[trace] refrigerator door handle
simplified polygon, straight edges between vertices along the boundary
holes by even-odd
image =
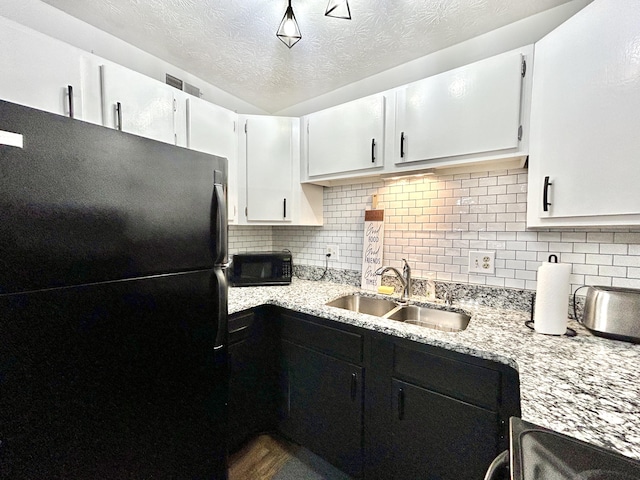
[[[213,291],[214,295],[217,299],[217,328],[214,345],[214,351],[219,351],[225,348],[227,344],[228,332],[228,325],[227,321],[228,313],[228,288],[226,275],[226,271],[222,268],[218,267],[214,267],[213,274],[215,276],[214,283],[214,287],[218,291]]]
[[[214,265],[221,266],[225,266],[227,254],[227,215],[224,186],[215,182],[212,201],[211,216],[211,232],[213,243],[212,253],[213,257]]]

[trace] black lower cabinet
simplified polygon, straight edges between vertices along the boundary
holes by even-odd
[[[281,349],[279,430],[290,439],[304,446],[350,476],[361,477],[363,457],[363,414],[364,368],[356,363],[361,356],[363,338],[361,334],[339,330],[310,321],[301,316],[287,314],[281,315]]]
[[[392,383],[393,398],[392,447],[392,479],[463,480],[474,480],[483,478],[484,473],[496,454],[498,431],[498,417],[497,413],[476,406],[409,383],[394,379]]]
[[[229,317],[229,367],[230,373],[229,396],[229,438],[228,447],[231,452],[236,450],[257,433],[275,429],[275,413],[277,398],[274,386],[276,379],[276,359],[272,349],[273,336],[269,328],[269,322],[263,318],[262,312],[258,309],[244,312]]]
[[[370,480],[480,480],[494,457],[508,446],[508,417],[520,415],[519,385],[517,372],[509,366],[473,356],[275,307],[264,307],[253,317],[236,317],[242,335],[230,328],[231,388],[231,448],[235,448],[259,431],[273,429],[310,450],[352,477]]]
[[[369,376],[370,388],[366,393],[371,397],[390,400],[369,407],[366,427],[376,426],[367,433],[367,448],[370,453],[367,479],[475,480],[483,478],[488,467],[498,453],[507,448],[508,417],[520,415],[518,377],[516,371],[506,365],[399,338],[374,336],[371,350],[376,352],[375,373]]]
[[[282,399],[280,429],[286,436],[309,449],[349,475],[360,477],[362,470],[362,368],[300,346],[284,341],[282,348]]]

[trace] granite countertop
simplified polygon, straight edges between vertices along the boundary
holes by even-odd
[[[617,451],[627,456],[640,460],[640,345],[596,337],[575,321],[570,320],[568,325],[579,333],[576,337],[538,335],[523,324],[529,317],[527,312],[486,307],[461,299],[452,305],[473,314],[467,330],[453,333],[440,331],[325,306],[326,302],[343,295],[361,291],[355,286],[295,279],[289,286],[231,288],[229,292],[229,314],[265,304],[271,304],[329,319],[508,364],[520,372],[521,406],[523,419],[585,441]],[[413,302],[429,304],[422,297],[412,297]]]

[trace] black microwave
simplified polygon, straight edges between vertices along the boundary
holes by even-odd
[[[286,285],[291,283],[293,270],[292,257],[291,253],[287,251],[278,251],[276,252],[258,252],[235,254],[232,259],[231,270],[231,282],[232,286],[254,286],[277,285]]]

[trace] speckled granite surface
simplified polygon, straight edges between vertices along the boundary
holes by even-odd
[[[429,344],[507,364],[517,369],[520,375],[522,416],[525,420],[616,451],[636,459],[640,459],[640,345],[595,337],[572,319],[568,325],[579,333],[577,337],[556,337],[537,334],[523,325],[529,316],[527,312],[481,306],[471,298],[458,297],[453,305],[472,313],[472,320],[464,332],[449,333],[325,306],[326,302],[359,289],[350,285],[294,279],[290,286],[231,288],[229,292],[229,314],[264,304],[271,304]],[[414,297],[416,301],[422,303],[420,297]]]

